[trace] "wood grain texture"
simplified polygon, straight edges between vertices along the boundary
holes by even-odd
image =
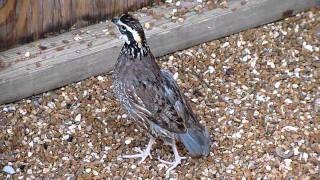
[[[140,8],[151,4],[152,0],[0,0],[0,50],[11,46],[18,43],[25,43],[44,37],[47,32],[59,32],[63,30],[68,30],[73,25],[80,21],[85,21],[89,25],[121,13]],[[159,2],[160,0],[154,1]]]
[[[74,41],[74,32],[64,33],[58,36],[40,40],[34,43],[25,45],[2,52],[0,52],[0,58],[7,64],[12,64],[6,68],[0,70],[0,104],[10,102],[69,84],[93,76],[105,73],[111,70],[119,54],[123,42],[117,38],[107,35],[102,31],[109,24],[101,23],[80,29],[84,32],[90,31],[90,34],[86,33],[81,34],[82,41]],[[216,9],[204,12],[199,15],[188,14],[186,20],[182,23],[174,23],[166,19],[157,20],[153,29],[146,31],[146,36],[151,49],[155,56],[159,56],[196,45],[205,42],[225,36],[250,28],[258,26],[284,18],[289,10],[294,14],[320,4],[318,0],[260,0],[250,1],[245,5],[241,5],[241,0],[235,0],[230,2],[229,9]],[[148,16],[142,16],[140,22],[149,22],[153,18]],[[42,44],[48,49],[42,50],[31,44]],[[30,52],[31,56],[28,58],[24,57],[25,52]],[[235,12],[230,9],[237,9]],[[63,43],[66,39],[68,43]]]

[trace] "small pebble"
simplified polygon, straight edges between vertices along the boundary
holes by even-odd
[[[144,27],[148,30],[152,29],[151,28],[151,24],[147,22],[144,24]]]
[[[280,87],[281,83],[281,81],[279,81],[275,83],[274,87],[277,89]]]
[[[30,57],[31,53],[30,52],[26,52],[25,55],[25,57],[28,57],[26,58]]]
[[[90,173],[91,172],[91,168],[87,168],[85,171],[86,173]]]
[[[92,172],[94,176],[98,176],[100,174],[95,170],[92,171]]]
[[[74,38],[75,41],[78,41],[82,39],[82,38],[78,33]]]
[[[15,171],[13,167],[8,165],[3,167],[3,172],[4,172],[11,175],[16,173],[15,172]]]
[[[178,72],[176,72],[173,76],[174,80],[177,80],[179,76]]]
[[[132,140],[132,138],[127,138],[129,139],[125,140],[125,144],[128,144],[126,145],[131,144]]]
[[[104,81],[104,78],[102,76],[98,76],[97,79],[100,81]]]
[[[271,171],[271,167],[268,165],[267,164],[266,169],[267,171]]]
[[[282,128],[282,130],[289,131],[297,131],[299,128],[292,126],[286,126]]]
[[[81,120],[81,114],[78,114],[75,118],[75,120],[76,122],[80,122]]]

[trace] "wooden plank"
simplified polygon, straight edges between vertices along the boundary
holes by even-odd
[[[60,32],[62,29],[67,30],[74,24],[78,25],[87,23],[92,24],[121,13],[131,10],[135,10],[146,5],[151,4],[152,0],[109,0],[0,0],[0,50],[15,44],[29,42],[44,36],[47,32]],[[160,3],[160,0],[155,1]]]
[[[8,50],[0,53],[0,59],[7,64],[11,63],[10,67],[4,68],[0,71],[0,103],[6,103],[36,94],[93,76],[110,71],[116,60],[123,42],[110,35],[106,35],[104,30],[111,22],[94,25],[74,31],[65,33],[58,36],[42,40],[36,42]],[[186,20],[182,23],[175,23],[165,19],[157,20],[155,27],[151,30],[145,32],[153,53],[157,56],[159,56],[179,50],[234,33],[274,21],[282,18],[289,13],[296,13],[319,4],[318,0],[261,0],[249,1],[246,5],[241,5],[241,0],[235,0],[230,2],[228,9],[217,9],[206,11],[199,15],[195,14],[188,14]],[[153,21],[152,17],[144,16],[139,19],[143,22],[149,21]],[[81,40],[75,42],[74,38],[76,33],[80,33]],[[42,51],[35,45],[40,44],[48,48]],[[28,58],[24,56],[27,51],[32,55]],[[163,11],[171,11],[169,8]],[[112,28],[108,30],[112,33]]]

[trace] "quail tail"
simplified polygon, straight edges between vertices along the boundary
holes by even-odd
[[[192,128],[188,128],[186,132],[187,133],[180,134],[178,135],[181,141],[184,145],[185,147],[192,156],[208,156],[209,152],[209,148],[210,144],[209,136],[207,128],[204,128],[204,130],[199,130]]]

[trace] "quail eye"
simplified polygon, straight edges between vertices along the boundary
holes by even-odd
[[[125,31],[126,30],[125,26],[121,25],[122,26],[119,26],[120,31]]]

